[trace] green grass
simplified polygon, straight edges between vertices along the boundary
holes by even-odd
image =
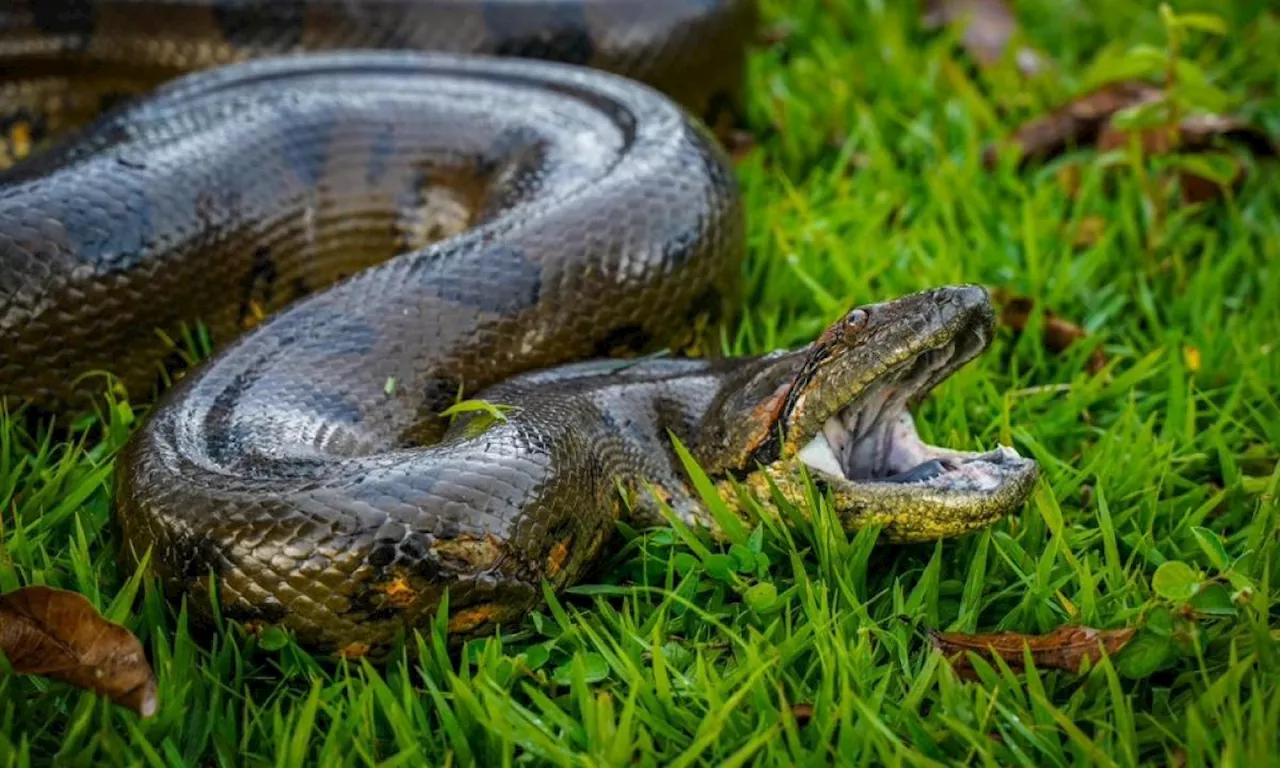
[[[1091,341],[1055,357],[1038,342],[1038,316],[1020,338],[1004,330],[989,353],[944,385],[918,413],[925,439],[970,448],[1008,441],[1041,461],[1045,479],[1024,511],[981,534],[932,546],[876,547],[873,531],[849,536],[835,528],[820,499],[811,500],[811,523],[794,509],[780,510],[793,527],[764,524],[731,548],[686,531],[621,529],[617,553],[591,584],[554,600],[519,627],[450,655],[436,631],[412,642],[419,653],[382,666],[318,663],[276,633],[253,638],[231,625],[212,635],[192,632],[146,581],[118,569],[111,523],[110,458],[137,420],[126,404],[104,406],[103,419],[79,421],[74,443],[56,443],[7,419],[0,426],[0,589],[41,582],[78,590],[140,635],[159,676],[161,711],[146,722],[93,696],[46,680],[0,674],[0,765],[146,765],[693,764],[1200,764],[1266,765],[1280,753],[1280,632],[1276,631],[1280,397],[1280,190],[1273,165],[1261,164],[1228,200],[1156,214],[1130,164],[1107,168],[1084,152],[1081,192],[1071,198],[1050,166],[983,171],[983,143],[1081,88],[1099,49],[1165,43],[1155,5],[1127,0],[1019,2],[1028,37],[1060,63],[1059,76],[1023,85],[1010,69],[976,73],[946,38],[919,31],[911,4],[870,0],[771,0],[767,14],[792,34],[754,57],[752,122],[761,146],[740,168],[750,219],[749,311],[728,342],[739,353],[805,342],[850,305],[945,283],[975,281],[1025,294],[1088,328]],[[981,667],[979,681],[961,681],[929,647],[923,629],[1045,631],[1071,622],[1101,628],[1144,627],[1129,649],[1082,674]],[[1252,99],[1257,119],[1280,128],[1280,18],[1262,2],[1200,3],[1229,20],[1228,36],[1195,36],[1187,53],[1226,91]],[[1189,606],[1151,578],[1168,561],[1203,571],[1205,597]],[[1073,226],[1090,215],[1105,221],[1102,238],[1086,249],[1071,246]],[[1101,377],[1083,373],[1094,342],[1112,361]]]

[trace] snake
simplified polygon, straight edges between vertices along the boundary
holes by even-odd
[[[83,410],[104,388],[98,372],[135,397],[173,375],[116,458],[115,513],[125,563],[144,568],[201,620],[219,615],[251,627],[278,626],[315,652],[370,657],[442,619],[451,638],[474,637],[520,621],[553,591],[578,583],[607,557],[618,522],[659,525],[678,520],[729,537],[778,494],[802,500],[818,490],[846,530],[877,526],[886,541],[927,541],[976,531],[1019,508],[1034,487],[1038,464],[1007,445],[975,452],[930,445],[920,437],[911,412],[929,392],[989,346],[995,317],[987,291],[971,284],[944,286],[850,309],[805,346],[741,357],[709,350],[741,306],[745,216],[733,166],[717,138],[744,119],[746,52],[758,18],[751,0],[63,0],[29,0],[0,9],[0,116],[7,169],[0,173],[0,395],[45,413]],[[171,358],[197,327],[216,343],[212,359],[175,371]]]

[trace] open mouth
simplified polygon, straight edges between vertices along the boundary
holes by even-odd
[[[841,484],[888,485],[934,492],[990,495],[1036,471],[1034,462],[1020,456],[1013,448],[1002,446],[987,452],[965,452],[927,444],[920,437],[909,409],[979,351],[961,339],[921,353],[873,383],[824,422],[816,435],[796,454],[798,459],[825,479]]]

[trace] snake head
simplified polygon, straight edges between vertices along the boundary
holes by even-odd
[[[982,528],[1018,508],[1030,494],[1039,470],[1036,464],[1005,445],[986,452],[959,451],[926,443],[919,437],[911,411],[933,388],[983,351],[993,338],[994,314],[986,291],[973,285],[936,289],[852,310],[804,349],[758,359],[756,371],[712,413],[711,420],[728,425],[708,432],[719,437],[718,456],[738,456],[737,466],[720,467],[764,489],[766,478],[785,494],[802,499],[805,475],[830,492],[836,510],[847,530],[877,524],[891,540],[914,541],[941,538]]]

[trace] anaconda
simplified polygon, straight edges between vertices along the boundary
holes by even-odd
[[[771,486],[795,494],[812,475],[849,529],[879,524],[889,539],[911,542],[980,529],[1023,503],[1037,467],[1007,447],[975,454],[925,445],[916,434],[909,407],[988,345],[994,318],[985,292],[970,285],[937,289],[850,311],[809,347],[742,359],[608,358],[683,346],[696,328],[729,316],[737,303],[744,216],[730,165],[704,123],[738,101],[742,48],[754,15],[747,2],[364,0],[275,3],[85,2],[36,4],[0,15],[0,58],[16,76],[9,125],[38,124],[54,138],[117,89],[130,93],[179,70],[250,58],[185,76],[111,112],[10,169],[0,180],[0,393],[52,409],[75,407],[95,385],[79,374],[107,369],[135,392],[153,382],[165,346],[155,338],[199,319],[222,344],[219,353],[166,393],[117,459],[117,514],[129,562],[140,559],[198,614],[211,611],[210,584],[226,617],[282,624],[313,649],[365,654],[430,621],[447,592],[451,631],[465,637],[519,618],[540,600],[541,584],[570,585],[598,560],[617,519],[661,522],[660,504],[693,523],[714,527],[671,447],[676,436],[733,500],[738,489]],[[264,55],[317,47],[415,47],[440,41],[507,57],[397,51]],[[663,85],[686,106],[619,74],[517,58],[520,53],[601,65]],[[441,418],[461,394],[501,407],[500,414]],[[146,14],[187,14],[188,24],[147,22]]]

